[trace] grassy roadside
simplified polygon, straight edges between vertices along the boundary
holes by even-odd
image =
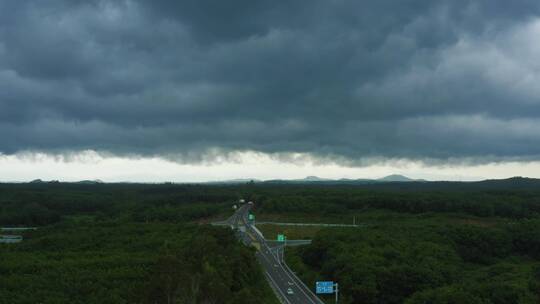
[[[287,239],[291,240],[312,239],[317,233],[319,231],[325,227],[309,226],[285,226],[281,225],[261,224],[257,224],[257,228],[262,232],[266,239],[270,240],[274,240],[277,238],[277,234],[286,234]]]

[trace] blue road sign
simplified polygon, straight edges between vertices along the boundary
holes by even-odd
[[[334,285],[333,281],[320,281],[316,282],[316,293],[319,294],[332,294],[334,291]]]

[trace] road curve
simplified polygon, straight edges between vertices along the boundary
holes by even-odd
[[[237,209],[239,210],[225,222],[238,231],[238,237],[246,244],[254,243],[258,250],[256,254],[258,260],[263,269],[267,279],[280,301],[285,304],[324,304],[290,269],[281,258],[281,253],[282,247],[271,247],[257,229],[248,221],[248,215],[252,205],[246,204]]]

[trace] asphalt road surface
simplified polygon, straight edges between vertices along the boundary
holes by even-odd
[[[239,238],[245,243],[254,245],[258,250],[256,255],[259,262],[262,266],[266,276],[272,288],[282,303],[291,304],[324,304],[290,269],[282,260],[282,254],[283,246],[280,245],[271,247],[257,229],[252,225],[248,219],[248,215],[252,205],[246,204],[238,209],[226,222],[230,226],[237,229]]]

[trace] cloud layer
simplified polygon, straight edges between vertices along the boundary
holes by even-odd
[[[251,150],[267,153],[306,153],[319,157],[354,162],[370,159],[394,158],[441,162],[456,160],[540,160],[540,3],[536,1],[395,1],[391,0],[367,1],[239,1],[196,0],[180,1],[105,1],[31,0],[0,2],[0,153],[9,154],[26,151],[58,153],[91,149],[121,155],[141,155],[193,160],[202,155]]]

